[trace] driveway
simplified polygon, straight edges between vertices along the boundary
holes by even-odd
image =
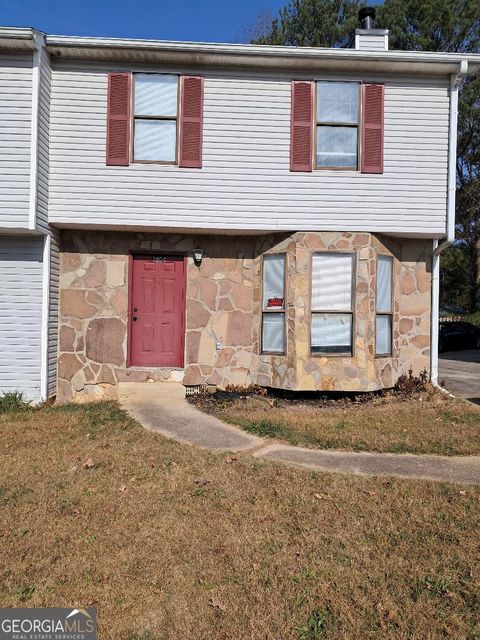
[[[462,351],[446,352],[439,354],[439,382],[454,394],[467,399],[477,404],[480,404],[480,350],[464,350]]]

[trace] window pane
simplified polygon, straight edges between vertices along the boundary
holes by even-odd
[[[135,74],[135,115],[171,116],[175,117],[177,113],[177,86],[178,78],[174,75],[150,74]]]
[[[376,354],[391,354],[392,334],[391,319],[391,315],[376,315]]]
[[[329,253],[319,253],[312,256],[312,310],[352,311],[352,292],[353,254]]]
[[[376,308],[378,312],[392,312],[392,279],[393,261],[391,257],[387,256],[378,256],[377,263],[377,274],[376,293],[377,297],[376,304]]]
[[[359,99],[359,87],[358,83],[345,82],[317,82],[317,122],[349,123],[358,124]]]
[[[352,351],[351,337],[352,335],[352,314],[316,314],[312,314],[311,343],[311,349],[312,353],[335,353],[351,355]]]
[[[263,309],[285,309],[284,293],[285,271],[285,254],[273,254],[264,256],[263,269]]]
[[[134,156],[134,160],[160,161],[175,161],[176,151],[176,121],[142,120],[135,120]]]
[[[285,335],[285,330],[284,313],[264,313],[263,316],[262,339],[262,352],[284,353]]]
[[[317,166],[322,167],[357,167],[357,127],[323,126],[317,126]]]

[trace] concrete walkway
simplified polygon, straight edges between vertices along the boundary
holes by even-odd
[[[169,382],[167,383],[120,383],[119,388],[119,398],[121,403],[134,418],[149,430],[156,431],[169,438],[202,448],[224,451],[245,451],[256,447],[264,443],[261,439],[242,431],[200,411],[186,401],[185,394],[185,387],[179,383]]]
[[[394,476],[404,478],[424,479],[474,485],[480,485],[480,456],[456,457],[425,455],[369,453],[361,453],[332,450],[318,450],[280,444],[251,435],[214,417],[203,413],[188,402],[185,397],[185,388],[180,383],[123,383],[119,385],[120,402],[129,413],[146,428],[183,443],[215,451],[249,452],[255,457],[326,472],[349,473],[364,475]]]

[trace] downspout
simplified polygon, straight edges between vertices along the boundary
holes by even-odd
[[[37,187],[38,165],[38,136],[39,120],[40,98],[40,74],[42,50],[44,46],[44,36],[38,32],[34,32],[33,36],[35,48],[32,54],[32,87],[31,118],[30,131],[31,135],[30,146],[30,168],[29,191],[29,230],[33,231],[37,230],[36,210],[37,204]]]
[[[40,394],[42,403],[47,401],[49,396],[49,346],[50,308],[50,289],[51,267],[51,235],[47,234],[44,238],[43,259],[42,296],[41,344]]]
[[[448,160],[447,187],[446,220],[447,232],[446,239],[440,243],[435,239],[433,243],[432,268],[432,290],[431,313],[431,381],[434,385],[438,385],[438,347],[439,325],[439,288],[440,254],[455,241],[455,213],[456,179],[458,113],[458,95],[459,87],[468,70],[468,60],[462,60],[457,73],[451,76],[449,119]]]

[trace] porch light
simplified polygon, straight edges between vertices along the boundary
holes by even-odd
[[[195,248],[193,251],[193,256],[195,265],[199,266],[201,265],[204,253],[204,250],[200,248]]]

